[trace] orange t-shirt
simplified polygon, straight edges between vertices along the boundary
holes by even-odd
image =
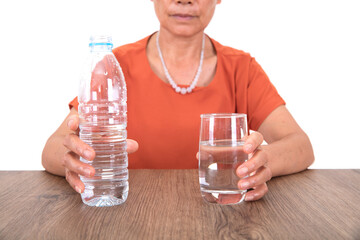
[[[128,126],[127,124],[128,138],[136,140],[139,144],[139,150],[135,153],[129,155],[129,168],[185,169],[198,167],[196,156],[199,146],[200,114],[207,113],[247,113],[249,129],[257,130],[266,117],[276,108],[285,103],[269,80],[267,76],[255,59],[245,52],[224,46],[212,39],[211,40],[216,50],[217,56],[217,66],[214,78],[207,87],[195,87],[192,93],[183,95],[175,92],[171,86],[160,79],[151,69],[146,54],[146,46],[150,36],[137,42],[116,48],[113,51],[123,70],[127,86]],[[77,97],[70,103],[70,107],[78,107]]]

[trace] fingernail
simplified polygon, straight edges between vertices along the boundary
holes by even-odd
[[[84,150],[83,154],[84,154],[87,160],[89,160],[92,156],[92,154],[90,150]]]
[[[254,196],[252,195],[246,195],[245,200],[246,201],[250,201],[254,199]]]
[[[244,167],[240,168],[237,172],[237,174],[241,176],[242,175],[246,174],[248,172],[248,168],[247,167]]]
[[[90,177],[91,175],[91,170],[89,169],[85,169],[85,173],[87,177]]]
[[[82,193],[80,187],[76,186],[75,187],[76,192],[80,193],[81,194]]]
[[[250,185],[249,182],[246,181],[240,184],[241,186],[241,188],[245,189]]]
[[[68,127],[71,128],[71,125],[75,122],[71,119],[70,119],[67,124]]]
[[[251,145],[253,144],[246,144],[244,147],[245,151],[249,151],[247,152],[251,151],[253,146]]]

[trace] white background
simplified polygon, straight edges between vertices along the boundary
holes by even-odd
[[[277,0],[270,1],[266,0],[249,1],[239,0],[225,0],[218,6],[213,20],[205,32],[221,43],[251,53],[262,66],[287,103],[287,107],[304,130],[308,133],[314,148],[316,160],[311,168],[360,168],[360,158],[357,152],[358,135],[360,131],[360,84],[360,22],[359,5],[356,0],[305,0],[301,1]],[[20,0],[3,3],[0,10],[0,103],[1,149],[0,170],[32,170],[41,169],[41,153],[46,140],[56,129],[68,113],[67,104],[77,93],[79,70],[87,52],[88,39],[91,33],[108,33],[113,35],[115,46],[136,41],[150,34],[158,29],[158,23],[150,0],[104,0],[100,1],[70,0],[55,1],[35,0],[31,1]]]

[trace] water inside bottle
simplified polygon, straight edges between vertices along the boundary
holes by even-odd
[[[96,153],[95,160],[91,161],[81,158],[81,161],[91,165],[95,168],[95,175],[91,178],[80,176],[85,185],[85,190],[82,196],[84,203],[91,206],[109,206],[121,204],[126,200],[128,193],[128,159],[126,151],[126,131],[123,125],[94,126],[82,125],[80,128],[80,138],[94,149]]]

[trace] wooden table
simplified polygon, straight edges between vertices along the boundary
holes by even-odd
[[[80,196],[70,188],[64,178],[54,176],[42,171],[0,171],[0,239],[360,239],[360,170],[309,170],[296,174],[272,179],[269,183],[269,192],[262,200],[226,206],[215,205],[204,202],[200,196],[197,170],[130,170],[130,190],[128,199],[123,205],[102,208],[90,207],[82,204]]]

